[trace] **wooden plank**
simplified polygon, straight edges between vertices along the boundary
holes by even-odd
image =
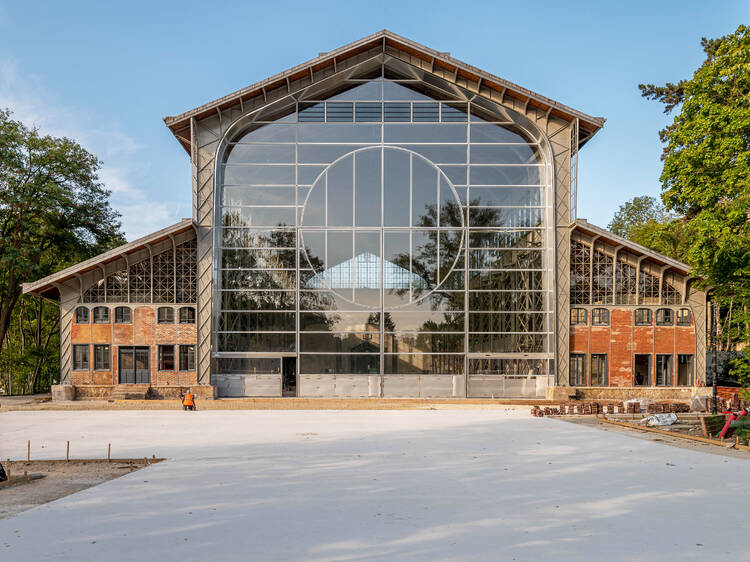
[[[695,436],[693,436],[667,431],[645,426],[638,426],[622,422],[611,420],[604,418],[600,418],[600,422],[606,423],[640,431],[651,432],[672,437],[676,437],[689,440],[725,447],[729,444],[729,442]],[[741,450],[750,451],[750,446],[737,444],[733,448]]]

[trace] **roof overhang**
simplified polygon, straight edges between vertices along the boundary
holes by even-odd
[[[150,245],[195,228],[192,219],[184,219],[178,223],[133,241],[120,246],[36,281],[22,284],[22,289],[24,294],[32,293],[40,296],[51,297],[57,297],[57,284],[64,282],[89,271],[97,269],[124,256]]]
[[[590,223],[585,219],[578,218],[573,225],[573,229],[582,233],[588,236],[596,236],[600,240],[609,242],[612,246],[622,246],[630,252],[646,257],[651,261],[664,266],[668,266],[672,269],[686,276],[690,276],[691,269],[689,265],[661,254],[643,246]]]
[[[503,99],[507,97],[512,98],[568,121],[579,120],[579,144],[583,145],[605,124],[605,118],[593,117],[494,75],[488,73],[452,57],[447,53],[437,51],[386,30],[383,30],[329,52],[320,53],[318,57],[247,87],[176,116],[164,117],[165,123],[189,154],[191,150],[191,119],[200,120],[260,97],[265,100],[267,92],[279,88],[287,88],[291,94],[291,83],[302,78],[315,78],[317,72],[329,76],[331,68],[335,72],[341,62],[373,49],[379,49],[381,53],[392,53],[396,51],[425,63],[434,71],[440,71],[441,75],[450,75],[456,84],[481,96],[492,90],[495,96],[500,92]]]

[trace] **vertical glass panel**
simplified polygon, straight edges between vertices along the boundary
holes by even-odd
[[[399,150],[385,150],[384,155],[384,175],[383,179],[384,199],[384,226],[409,226],[409,211],[407,203],[409,199],[410,157],[409,153]]]
[[[353,226],[353,186],[354,180],[353,171],[353,157],[349,156],[340,161],[336,165],[329,168],[327,175],[327,194],[328,226]],[[317,185],[314,189],[318,189]]]
[[[413,273],[419,276],[419,282],[415,288],[420,289],[432,288],[436,285],[437,277],[437,242],[438,230],[421,230],[412,232],[412,269]]]
[[[376,149],[361,151],[355,154],[355,208],[356,226],[380,226],[381,222],[381,151]]]
[[[302,224],[307,225],[322,225],[326,224],[326,177],[324,176],[318,181],[310,192],[304,205],[302,216]]]
[[[437,226],[436,218],[436,214],[438,195],[438,170],[421,158],[412,157],[412,226],[426,226],[428,227]]]
[[[304,247],[304,252],[306,257],[305,264],[301,263],[301,267],[311,267],[317,272],[322,272],[325,268],[325,233],[322,231],[304,231],[301,236]]]
[[[439,225],[441,228],[450,227],[460,227],[464,225],[463,210],[449,184],[441,175],[439,184],[440,186],[440,210]]]

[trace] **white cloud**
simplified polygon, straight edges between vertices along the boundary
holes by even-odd
[[[99,117],[94,124],[92,116],[59,103],[49,95],[44,96],[40,93],[52,91],[39,76],[20,72],[16,64],[11,60],[0,59],[0,108],[9,108],[13,113],[12,117],[30,127],[38,127],[42,133],[72,138],[94,154],[103,162],[100,174],[101,181],[112,191],[111,203],[122,215],[123,230],[129,240],[148,234],[179,220],[180,209],[154,198],[151,191],[144,189],[138,176],[143,167],[143,154],[146,148],[130,136],[119,130],[114,120],[106,128]]]

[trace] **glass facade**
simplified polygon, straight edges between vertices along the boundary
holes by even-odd
[[[431,76],[419,76],[385,63],[353,71],[346,80],[312,86],[303,93],[267,106],[235,123],[220,149],[217,167],[214,302],[214,373],[220,375],[230,360],[296,355],[299,374],[466,375],[479,357],[497,359],[492,375],[551,375],[553,353],[552,316],[553,269],[551,168],[532,125],[520,116],[486,101],[468,101],[471,96]]]

